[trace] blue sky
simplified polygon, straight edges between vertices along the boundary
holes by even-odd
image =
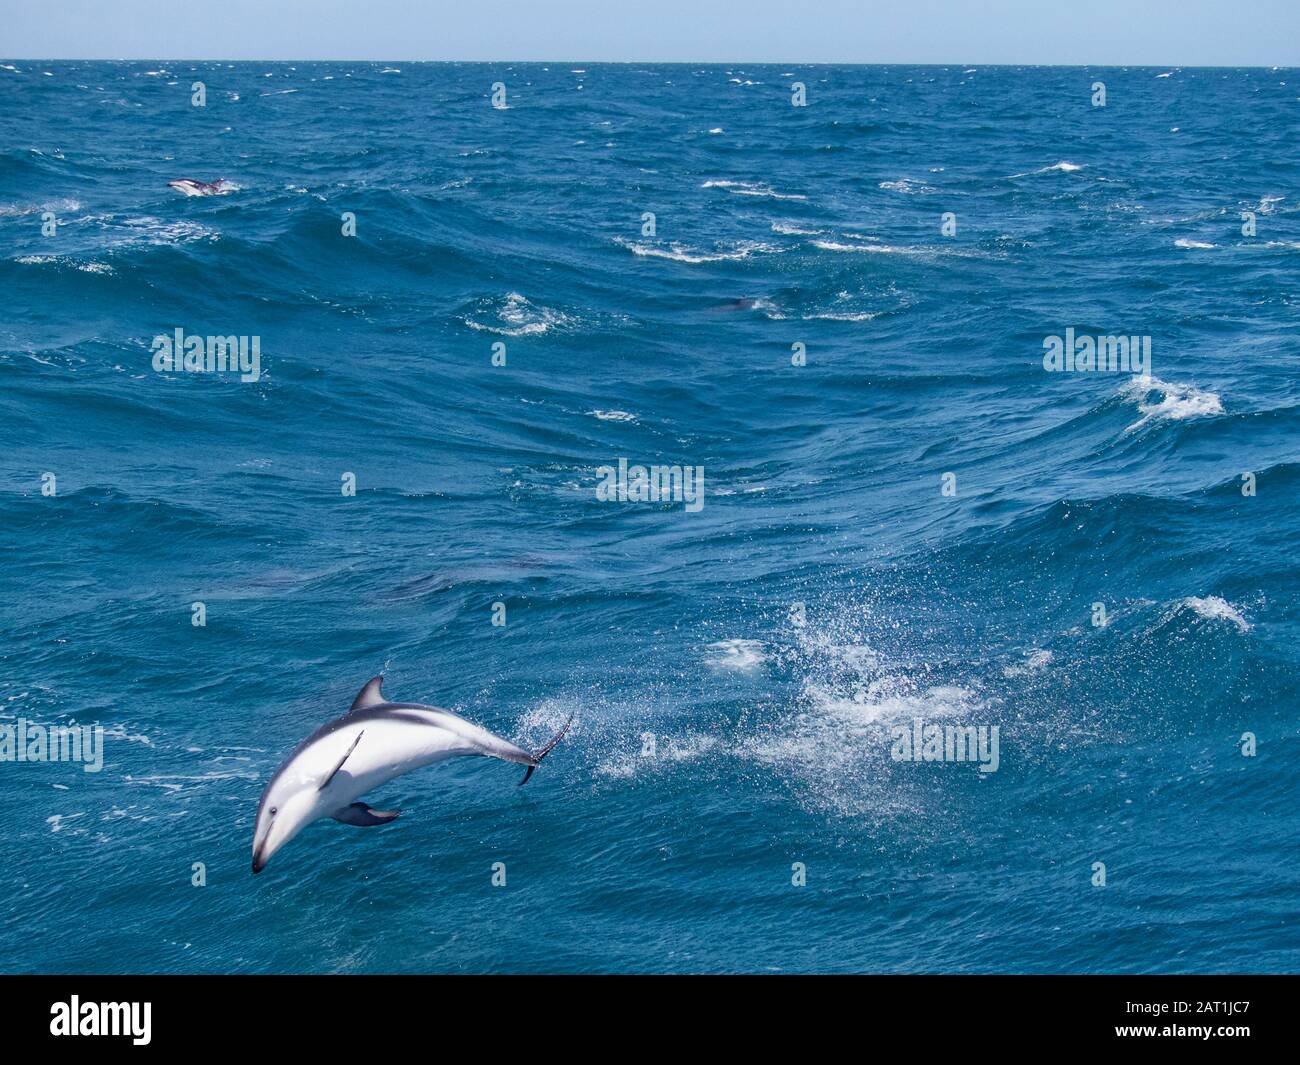
[[[427,0],[0,0],[0,56],[11,58],[514,60],[1089,64],[1300,66],[1300,0],[731,0]]]

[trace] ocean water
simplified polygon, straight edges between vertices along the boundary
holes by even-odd
[[[0,762],[0,967],[21,972],[1292,972],[1300,962],[1297,785],[1300,487],[1300,71],[1254,69],[9,62],[0,66],[0,667],[0,723],[103,725],[103,765]],[[519,743],[539,745],[572,713],[575,728],[522,790],[517,766],[467,758],[401,777],[370,797],[404,816],[382,829],[313,824],[254,878],[248,864],[258,794],[286,753],[383,670],[390,697],[446,706]],[[151,343],[175,331],[260,338],[259,377],[154,371]],[[1065,333],[1150,337],[1151,374],[1045,371],[1044,339]],[[703,505],[598,499],[599,468],[619,462],[703,467]],[[998,766],[894,758],[912,723],[998,728]],[[227,180],[224,195],[184,197],[167,183]]]

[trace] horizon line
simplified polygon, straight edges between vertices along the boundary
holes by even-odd
[[[262,58],[130,56],[126,57],[84,56],[61,57],[43,56],[0,56],[0,61],[36,63],[102,62],[181,63],[252,63],[263,64],[328,63],[483,64],[512,64],[555,65],[574,63],[615,66],[645,65],[656,66],[710,66],[721,65],[890,67],[895,66],[947,68],[959,66],[1052,69],[1079,69],[1090,68],[1123,69],[1243,70],[1300,70],[1300,66],[1261,63],[1251,64],[1157,63],[1148,61],[1125,63],[1058,63],[951,61],[886,61],[779,59],[644,60],[638,59],[528,59],[506,58],[482,59],[318,58],[314,57]]]

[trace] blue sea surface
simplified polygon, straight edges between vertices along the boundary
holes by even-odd
[[[1300,967],[1300,733],[1300,70],[502,64],[11,62],[0,65],[0,725],[103,725],[103,771],[68,763],[0,761],[0,969],[9,972],[1287,972]],[[575,714],[574,729],[521,790],[517,765],[465,758],[400,777],[369,798],[404,815],[383,828],[312,824],[255,878],[248,865],[259,792],[288,752],[382,670],[390,698],[441,705],[530,748]],[[1152,373],[1046,371],[1043,343],[1065,333],[1151,337]],[[151,345],[184,334],[259,337],[260,375],[156,371]],[[602,465],[702,466],[704,505],[599,499]],[[998,766],[895,758],[915,723],[998,728]],[[182,178],[233,183],[224,195],[185,197],[167,183]]]

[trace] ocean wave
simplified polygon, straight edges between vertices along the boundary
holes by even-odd
[[[1179,75],[1207,106],[1197,117],[1140,69],[1119,75],[1126,106],[1090,113],[1077,70],[981,68],[982,107],[956,68],[794,69],[817,91],[808,111],[789,110],[771,66],[766,94],[731,93],[718,68],[598,66],[580,97],[568,66],[358,65],[182,65],[170,90],[153,63],[30,67],[9,86],[10,148],[0,148],[0,266],[6,285],[0,408],[13,441],[0,514],[10,588],[0,650],[12,678],[0,712],[40,722],[105,719],[106,770],[0,774],[8,807],[23,810],[0,857],[38,916],[101,903],[138,933],[96,945],[69,926],[39,946],[52,969],[489,968],[503,964],[500,938],[462,937],[454,951],[350,933],[348,884],[369,868],[389,887],[418,882],[434,846],[448,869],[476,869],[487,837],[502,855],[535,848],[530,904],[562,912],[569,867],[594,884],[585,916],[558,954],[544,937],[514,937],[507,954],[518,970],[764,967],[996,968],[1110,970],[1130,964],[1091,894],[1067,892],[1049,921],[1026,931],[1016,906],[1052,887],[1111,812],[1161,807],[1124,830],[1159,868],[1210,870],[1196,887],[1228,908],[1181,925],[1150,876],[1114,898],[1189,970],[1222,965],[1233,917],[1253,914],[1215,854],[1245,800],[1282,809],[1292,783],[1280,758],[1232,762],[1235,736],[1295,732],[1299,389],[1292,367],[1300,213],[1282,148],[1298,90],[1253,71]],[[388,658],[413,675],[392,691],[447,706],[532,750],[577,712],[574,728],[523,790],[513,767],[469,758],[386,785],[374,800],[460,810],[444,833],[405,819],[383,840],[319,825],[278,855],[269,875],[321,908],[315,924],[344,930],[323,946],[266,922],[215,937],[273,885],[246,872],[257,795],[285,751],[347,703]],[[129,893],[138,865],[211,850],[212,825],[234,826],[222,852],[239,866],[187,956],[171,949],[166,893]],[[1041,372],[1034,350],[1052,322],[1165,337],[1164,381]],[[149,342],[169,329],[262,335],[265,381],[151,371]],[[704,510],[599,501],[596,469],[618,459],[706,468]],[[1001,728],[1002,769],[895,761],[890,741],[915,721]],[[808,862],[807,907],[770,907],[774,854]],[[250,187],[236,196],[186,200],[165,181],[227,174]],[[340,120],[295,143],[295,112],[327,93]],[[885,908],[844,955],[855,882]],[[1245,877],[1266,886],[1287,827],[1275,818]],[[691,934],[667,953],[645,913],[690,914]],[[497,120],[482,94],[500,74],[524,123]],[[482,916],[483,891],[445,891],[454,925]],[[1113,165],[1079,134],[1099,117],[1123,152]],[[767,906],[775,945],[745,939],[742,916]],[[191,69],[209,83],[209,123],[187,107]],[[304,101],[255,100],[267,79],[301,84]],[[944,197],[971,222],[951,241],[937,231]],[[218,755],[230,736],[260,736],[250,762]],[[980,899],[1003,867],[1027,871],[987,906]],[[607,866],[634,838],[637,884]],[[510,345],[510,370],[487,369],[487,347]],[[1239,215],[1258,204],[1259,237],[1239,235]],[[34,84],[62,118],[21,105]],[[634,217],[658,208],[659,235],[643,238]],[[1273,891],[1259,906],[1296,908],[1298,893]],[[1218,255],[1188,254],[1177,239],[1214,241]],[[55,239],[39,236],[44,207],[61,221]],[[108,864],[79,880],[87,852]]]

